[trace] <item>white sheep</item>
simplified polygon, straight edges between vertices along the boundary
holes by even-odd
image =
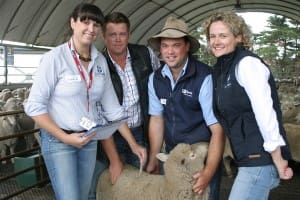
[[[159,154],[158,158],[164,162],[165,175],[155,175],[144,172],[143,171],[139,177],[139,170],[129,165],[126,165],[122,173],[114,185],[110,183],[108,170],[105,170],[100,177],[97,188],[97,200],[165,200],[204,200],[208,199],[209,193],[209,187],[200,194],[193,192],[192,187],[195,182],[192,176],[204,167],[204,162],[207,155],[208,144],[204,142],[191,145],[184,144],[179,144],[171,151],[169,157],[165,154]]]
[[[1,137],[8,136],[12,135],[21,130],[21,128],[18,122],[18,119],[17,115],[9,115],[5,116],[1,116],[0,119],[0,135]],[[0,152],[2,157],[5,156],[6,151],[6,147],[9,147],[11,155],[13,152],[14,154],[14,146],[15,148],[17,138],[11,138],[6,140],[0,141]],[[2,109],[2,111],[6,112],[7,111],[13,111],[20,110],[21,108],[21,104],[19,100],[13,97],[10,97],[6,102]]]
[[[228,137],[226,137],[225,145],[223,155],[223,162],[225,169],[225,171],[228,177],[231,178],[233,177],[233,173],[231,167],[231,161],[235,159],[234,158],[230,144]]]

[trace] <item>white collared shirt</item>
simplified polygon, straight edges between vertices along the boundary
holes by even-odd
[[[273,107],[273,101],[271,97],[271,89],[268,80],[270,75],[270,71],[268,69],[258,58],[247,56],[240,61],[235,71],[237,79],[239,83],[245,90],[250,100],[255,116],[258,126],[262,134],[264,141],[264,149],[269,152],[274,151],[276,147],[286,145],[282,137],[279,132],[279,127],[277,119],[276,113]]]
[[[127,50],[127,54],[125,67],[122,69],[112,58],[109,53],[108,51],[108,53],[112,62],[113,63],[120,78],[122,83],[123,95],[123,100],[122,104],[125,114],[126,117],[128,117],[127,123],[130,128],[136,127],[140,126],[142,121],[141,114],[141,108],[139,102],[139,95],[135,76],[134,75],[131,63],[131,58],[128,48]]]

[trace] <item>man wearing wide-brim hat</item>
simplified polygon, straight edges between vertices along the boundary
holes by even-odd
[[[210,67],[196,59],[192,54],[198,50],[200,46],[199,42],[192,36],[189,33],[187,24],[182,20],[170,16],[166,21],[164,26],[160,32],[148,40],[149,45],[155,50],[160,51],[161,56],[165,64],[150,75],[148,84],[149,96],[149,112],[150,116],[149,133],[150,149],[149,162],[147,166],[147,171],[156,174],[159,168],[159,163],[155,156],[159,153],[164,139],[167,152],[171,151],[178,143],[187,143],[192,144],[205,141],[209,143],[208,155],[205,168],[194,175],[195,183],[192,189],[198,193],[202,193],[210,186],[210,199],[216,200],[219,199],[220,180],[221,178],[220,165],[224,144],[224,136],[222,128],[215,117],[212,108],[212,83]]]

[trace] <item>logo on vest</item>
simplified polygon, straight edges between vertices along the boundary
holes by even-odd
[[[231,76],[229,75],[226,81],[224,88],[228,88],[231,87]]]
[[[187,90],[188,89],[182,89],[182,94],[189,97],[192,97],[192,92]]]

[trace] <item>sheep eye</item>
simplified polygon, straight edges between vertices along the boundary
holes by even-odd
[[[182,159],[181,161],[181,165],[184,165],[185,163],[185,159]]]
[[[189,154],[191,155],[189,155],[191,160],[194,160],[196,158],[196,154],[192,153]]]

